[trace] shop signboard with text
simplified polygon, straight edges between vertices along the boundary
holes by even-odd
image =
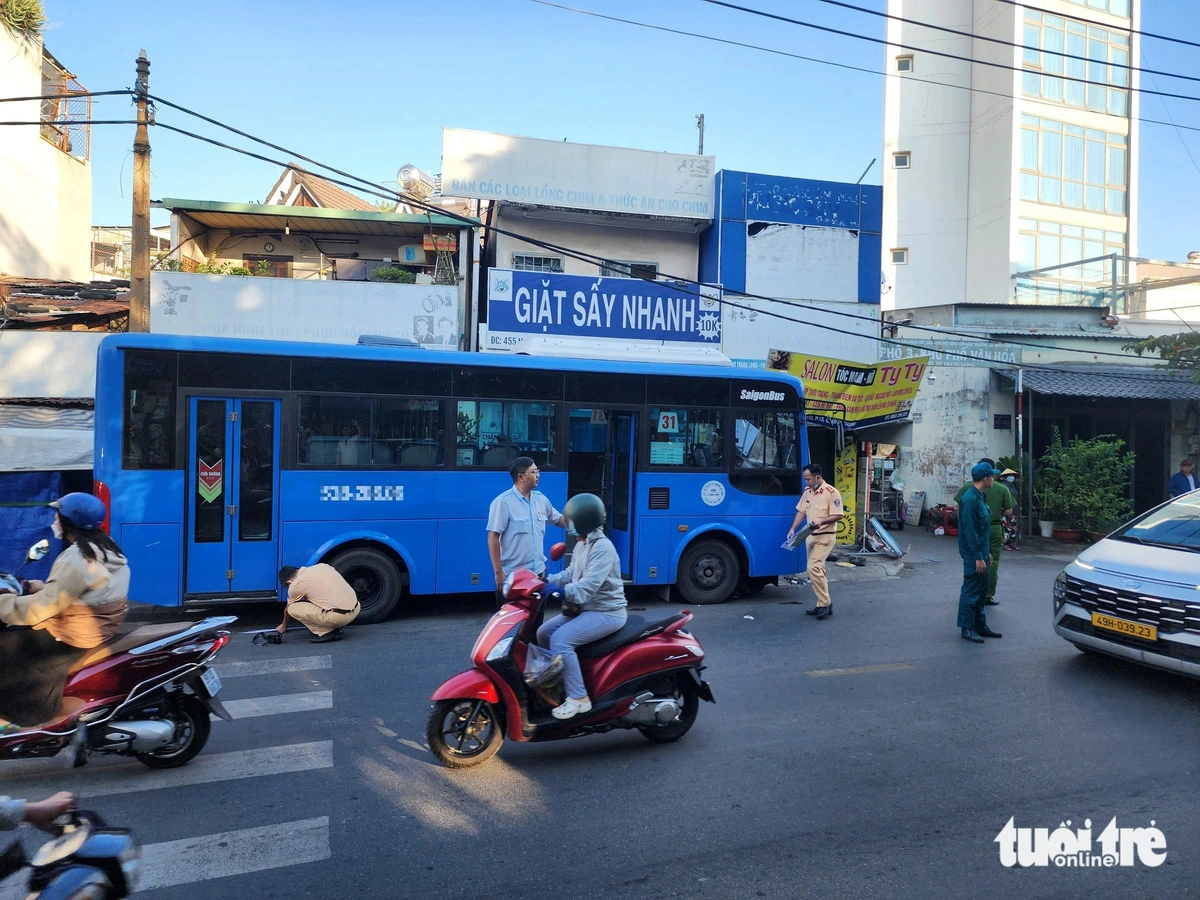
[[[642,342],[646,341],[721,347],[722,309],[720,290],[713,287],[629,278],[615,278],[496,269],[489,271],[487,339],[487,350],[511,350],[527,339],[537,337],[567,337]]]
[[[929,360],[927,356],[870,364],[859,363],[804,354],[772,350],[769,356],[768,367],[789,372],[803,380],[808,421],[836,427],[840,424],[851,430],[908,418]]]
[[[648,216],[710,220],[714,217],[715,157],[651,151],[530,138],[454,128],[443,128],[442,155],[442,186],[447,196]]]

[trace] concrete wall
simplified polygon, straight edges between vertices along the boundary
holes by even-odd
[[[91,172],[89,163],[67,155],[41,137],[39,126],[7,126],[0,142],[0,273],[31,277],[88,280],[90,268],[91,213]],[[7,96],[36,96],[41,94],[41,41],[21,42],[5,29],[0,27],[0,85]],[[15,121],[39,121],[41,107],[37,101],[4,104],[4,118]]]
[[[496,226],[519,232],[535,239],[610,259],[657,263],[659,271],[665,275],[695,280],[698,272],[698,238],[695,232],[668,231],[642,226],[636,218],[616,218],[597,215],[587,222],[568,222],[539,218],[539,212],[504,205],[498,212]],[[497,234],[495,266],[499,268],[512,268],[512,253],[530,253],[540,255],[560,255],[529,243]],[[567,256],[563,261],[565,274],[596,275],[600,266]]]
[[[104,335],[99,333],[26,331],[7,329],[0,332],[0,400],[47,398],[70,399],[94,399],[96,362],[98,346]]]

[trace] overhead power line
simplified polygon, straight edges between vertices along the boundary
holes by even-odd
[[[926,78],[907,73],[903,74],[828,60],[701,33],[682,30],[600,13],[585,9],[568,6],[546,0],[529,0],[538,5],[599,19],[632,26],[741,48],[830,67],[890,78],[900,78],[906,81],[1008,99],[1012,99],[1012,94]],[[1200,132],[1200,126],[1178,125],[1174,123],[1138,116],[1137,122]]]
[[[1200,48],[1200,42],[1191,41],[1173,36],[1137,29],[1130,28],[1125,30],[1143,37],[1179,44],[1196,48]],[[1058,16],[1064,15],[1059,11],[1051,10],[1026,3],[1021,0],[996,0],[1009,5],[1021,7],[1027,10]],[[1070,17],[1097,27],[1110,28],[1113,26],[1105,22],[1093,19],[1087,19],[1072,15]]]
[[[845,9],[963,37],[1018,49],[1035,51],[1044,54],[1089,63],[1099,62],[1082,55],[1030,46],[1025,44],[953,28],[863,7],[839,0],[816,0],[819,2]],[[1200,82],[1200,76],[1193,76],[1170,72],[1150,69],[1130,63],[1125,64],[1106,61],[1105,65],[1130,71],[1167,77],[1194,82]],[[1106,30],[1111,30],[1111,26],[1106,26]],[[1064,18],[1075,18],[1068,15]]]
[[[39,120],[26,121],[0,121],[0,126],[37,126],[41,125],[60,126],[103,125],[122,125],[137,124],[137,120],[94,120],[80,119],[58,120]]]
[[[196,112],[156,97],[155,100],[244,136],[253,141],[274,147],[295,158],[302,158],[323,169],[345,175],[350,181],[324,176],[331,183],[364,193],[408,203],[424,210],[474,226],[477,221],[422,201],[405,193],[382,188],[374,182],[346,173]],[[1001,340],[982,334],[907,323],[901,326],[924,332],[974,340],[1008,347],[1021,346],[1044,352],[1067,352],[1132,360],[1139,359],[1135,354],[1038,344],[1011,339]],[[876,326],[887,325],[874,316],[864,316],[811,305],[814,301],[794,301],[743,292],[733,292],[739,297],[779,304],[796,309],[870,322]],[[566,247],[503,228],[492,227],[492,231],[591,264],[603,264],[609,262],[605,257]],[[769,309],[761,309],[722,297],[720,302],[726,306],[817,329],[858,338],[868,337],[856,332],[789,316]],[[265,162],[286,168],[289,163],[158,121],[157,127]],[[868,339],[914,351],[927,355],[931,350],[922,344],[875,335]],[[697,286],[692,295],[700,296],[704,285],[694,279],[660,273],[661,277],[677,284]],[[1025,367],[1076,374],[1077,370],[1053,364],[1024,363]],[[973,354],[942,349],[942,355],[979,361]],[[1096,377],[1117,377],[1140,380],[1137,374],[1095,373]]]
[[[1021,73],[1026,72],[1024,68],[1005,63],[965,56],[935,49],[906,44],[818,24],[740,5],[722,0],[702,0],[710,4],[755,16],[854,39],[910,51],[1003,70]],[[1113,85],[1103,82],[1063,75],[1070,82],[1100,87],[1134,91],[1147,95],[1162,96],[1194,102],[1200,102],[1200,96],[1158,91],[1140,87]]]
[[[64,92],[42,95],[15,97],[0,97],[0,103],[54,100],[71,100],[79,98],[126,95],[133,94],[127,88],[120,90],[83,92]]]

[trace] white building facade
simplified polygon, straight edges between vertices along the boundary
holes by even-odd
[[[1103,305],[1114,274],[1111,259],[1056,270],[1051,268],[1108,255],[1136,256],[1138,99],[1139,0],[1043,0],[1038,11],[992,0],[888,0],[889,19],[886,82],[883,227],[884,311],[968,302]],[[1050,268],[1050,272],[1014,287],[1013,274]]]
[[[7,97],[49,97],[5,104],[6,119],[40,124],[6,128],[0,144],[0,274],[84,281],[88,280],[91,233],[91,194],[89,103],[77,81],[44,47],[39,36],[19,37],[0,26],[0,85]]]
[[[1092,327],[1106,305],[1124,313],[1127,258],[1137,255],[1137,199],[1139,0],[1041,0],[1035,9],[989,0],[889,0],[886,58],[882,239],[883,318],[945,330],[884,329],[906,346],[886,345],[881,355],[888,359],[930,352],[935,355],[913,412],[912,446],[903,448],[898,468],[911,490],[926,491],[927,504],[948,501],[972,462],[985,455],[996,459],[1021,449],[1040,457],[1043,446],[1033,446],[1028,394],[1021,424],[1012,383],[1001,372],[1021,367],[1021,345],[1004,342],[1014,331],[1012,304],[1040,306],[1023,314],[1030,332],[1053,327],[1056,309],[1073,308]],[[1143,439],[1140,456],[1157,469],[1164,452]],[[1064,351],[1054,361],[1097,364],[1106,358]],[[1025,361],[1046,362],[1038,352]]]

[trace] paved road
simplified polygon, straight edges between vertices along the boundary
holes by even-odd
[[[653,746],[633,731],[539,746],[507,743],[496,758],[479,768],[455,773],[437,766],[422,744],[429,692],[461,667],[489,609],[478,602],[356,630],[340,644],[315,646],[293,636],[282,646],[255,647],[241,635],[222,656],[223,697],[239,717],[231,724],[216,721],[207,751],[185,769],[156,774],[136,764],[97,762],[78,772],[0,763],[5,792],[31,795],[67,783],[115,822],[131,824],[147,847],[148,896],[165,900],[259,897],[962,897],[1155,897],[1196,895],[1200,826],[1195,809],[1200,684],[1081,654],[1050,631],[1049,588],[1062,561],[1029,553],[1006,554],[993,624],[1005,637],[980,647],[961,640],[953,624],[960,570],[952,541],[924,539],[908,554],[913,566],[900,577],[838,571],[833,617],[820,623],[801,613],[812,597],[808,587],[769,589],[759,597],[698,610],[693,630],[706,645],[717,706],[704,705],[695,729],[677,745]],[[1011,816],[1018,827],[1050,828],[1091,818],[1096,836],[1114,815],[1121,827],[1157,826],[1167,838],[1166,864],[1102,869],[1004,868],[993,840]]]

